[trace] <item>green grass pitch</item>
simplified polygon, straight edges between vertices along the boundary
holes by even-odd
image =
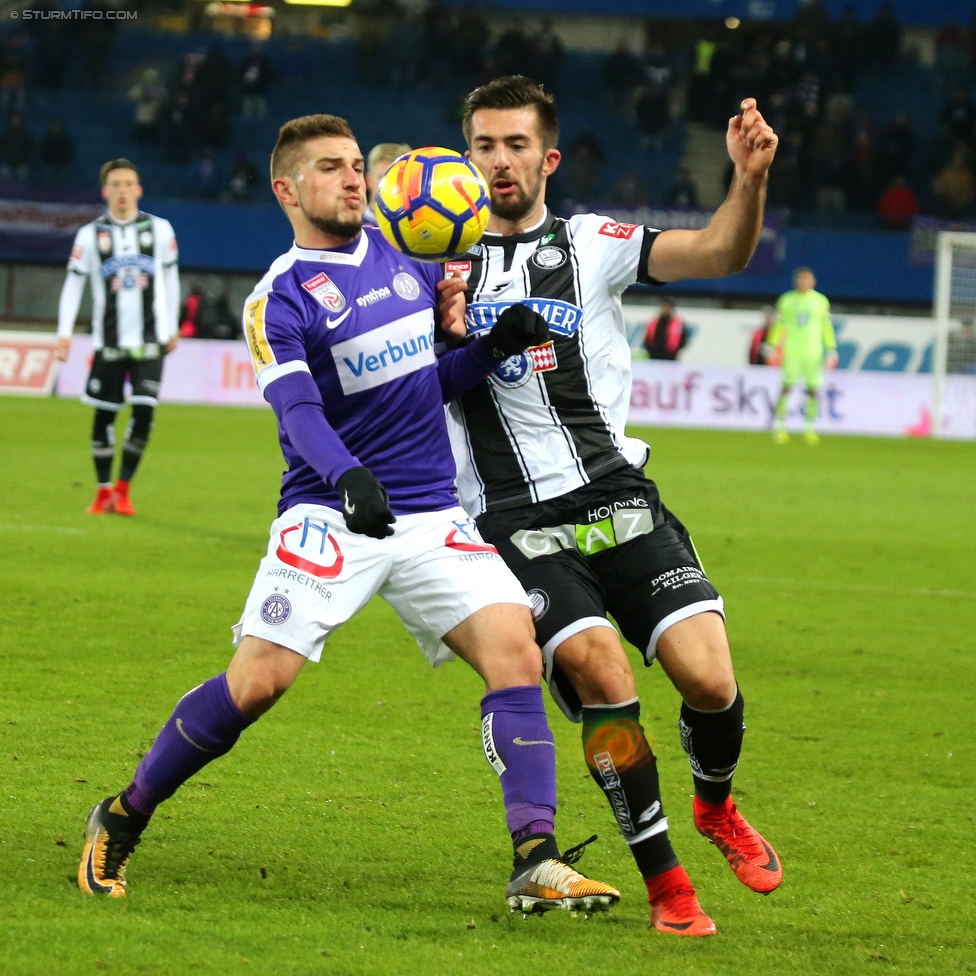
[[[622,888],[623,900],[610,917],[510,916],[503,898],[511,858],[498,785],[479,748],[479,679],[458,662],[433,672],[387,606],[377,601],[333,638],[320,665],[308,667],[282,702],[161,809],[129,866],[130,897],[122,903],[84,898],[73,883],[90,804],[122,786],[180,694],[226,667],[230,635],[266,543],[281,465],[270,411],[164,406],[133,492],[138,518],[85,516],[94,485],[87,448],[91,412],[77,403],[0,398],[0,602],[0,973],[21,974],[594,974],[943,974],[976,971],[974,799],[976,448],[971,444],[828,437],[815,451],[796,441],[778,449],[764,435],[653,430],[650,470],[670,507],[690,526],[707,569],[724,596],[749,728],[734,791],[743,811],[776,845],[786,867],[783,887],[765,899],[744,888],[691,824],[690,778],[676,733],[678,698],[658,668],[637,668],[647,730],[657,752],[673,841],[720,932],[710,940],[682,940],[649,931],[645,893],[603,797],[585,774],[576,729],[550,709],[558,750],[561,843],[566,847],[599,832],[580,867]]]

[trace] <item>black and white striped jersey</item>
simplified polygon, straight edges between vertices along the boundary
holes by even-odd
[[[648,445],[624,434],[631,389],[631,353],[626,337],[621,302],[622,291],[633,282],[651,283],[646,273],[649,251],[658,231],[638,225],[622,224],[592,213],[561,219],[547,212],[540,226],[511,237],[488,233],[462,260],[446,263],[446,273],[460,272],[467,280],[467,322],[469,335],[488,331],[506,308],[522,301],[544,316],[549,324],[552,341],[504,361],[485,382],[448,407],[448,422],[457,466],[460,501],[470,515],[522,506],[561,496],[618,468],[645,462]]]
[[[178,251],[175,234],[168,220],[139,211],[131,221],[121,223],[107,214],[79,229],[75,238],[59,309],[58,335],[71,336],[86,277],[92,288],[92,335],[94,349],[138,349],[154,345],[164,346],[177,332],[180,297],[177,267]]]

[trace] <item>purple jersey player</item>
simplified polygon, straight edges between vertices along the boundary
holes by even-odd
[[[500,779],[515,856],[507,896],[512,910],[605,909],[620,898],[615,888],[586,878],[570,866],[579,853],[561,856],[554,837],[555,793],[554,749],[540,690],[542,666],[526,595],[517,580],[458,504],[444,405],[480,382],[503,360],[547,339],[548,326],[523,304],[512,307],[483,339],[436,356],[437,330],[463,335],[463,281],[441,279],[440,269],[410,261],[362,223],[366,199],[362,154],[345,120],[320,114],[294,120],[282,127],[272,158],[272,187],[295,232],[295,246],[274,263],[245,304],[244,329],[259,387],[274,409],[287,468],[268,548],[234,633],[236,653],[227,670],[184,695],[125,790],[102,801],[90,812],[78,883],[85,893],[124,897],[126,863],[156,807],[204,765],[231,750],[240,735],[288,689],[307,660],[319,661],[328,636],[378,593],[391,604],[434,667],[457,655],[479,672],[487,687],[481,705],[484,752]]]

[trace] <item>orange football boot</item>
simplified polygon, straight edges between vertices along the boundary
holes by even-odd
[[[85,510],[87,514],[98,515],[104,514],[113,511],[113,500],[114,502],[113,489],[109,486],[105,486],[99,485],[93,503]]]
[[[129,496],[129,481],[118,480],[115,484],[113,494],[113,510],[118,514],[129,516],[133,516],[136,514]]]
[[[725,856],[740,882],[758,893],[767,894],[776,889],[782,882],[782,868],[779,858],[769,843],[739,813],[730,795],[723,804],[705,803],[696,796],[693,805],[695,825],[699,832],[714,844]]]
[[[663,933],[687,937],[701,937],[716,934],[717,929],[711,918],[704,913],[698,901],[695,889],[683,867],[678,865],[652,878],[645,879],[651,910],[651,923],[656,930]]]

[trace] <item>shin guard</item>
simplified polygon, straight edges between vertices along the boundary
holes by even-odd
[[[688,758],[694,781],[695,793],[703,802],[722,804],[731,793],[731,783],[740,755],[745,725],[743,721],[744,701],[738,687],[735,698],[725,709],[714,711],[699,711],[682,702],[679,726],[682,746]]]
[[[546,716],[540,686],[519,686],[490,692],[482,700],[482,740],[485,756],[500,778],[504,799],[508,829],[516,845],[530,835],[553,834],[556,807],[555,768],[555,747]]]
[[[170,718],[137,768],[132,782],[125,792],[126,799],[136,811],[146,816],[151,815],[156,806],[174,794],[179,786],[214,759],[227,753],[234,746],[242,731],[255,721],[242,714],[233,701],[227,683],[226,674],[222,673],[192,690],[180,700]]]
[[[614,705],[584,706],[582,736],[585,759],[592,777],[605,793],[624,837],[644,878],[651,878],[679,864],[668,837],[668,822],[663,810],[656,762],[639,720],[640,705],[637,699]]]

